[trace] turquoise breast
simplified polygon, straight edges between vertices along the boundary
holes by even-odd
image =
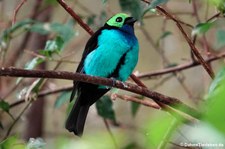
[[[90,53],[89,53],[84,62],[84,70],[86,74],[95,76],[104,77],[109,77],[115,70],[123,55],[125,54],[125,57],[123,65],[119,66],[121,67],[118,73],[118,78],[115,78],[124,81],[129,77],[133,70],[136,65],[138,58],[138,50],[139,48],[137,40],[135,36],[127,35],[124,33],[118,30],[110,29],[112,30],[103,30],[99,36],[98,39],[98,44],[97,48]]]

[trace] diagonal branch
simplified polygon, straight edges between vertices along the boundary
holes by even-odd
[[[189,45],[192,51],[195,55],[199,61],[199,62],[204,68],[208,73],[212,79],[213,77],[214,79],[214,74],[211,68],[205,61],[199,52],[199,51],[195,46],[191,40],[188,36],[187,33],[186,33],[181,25],[178,20],[164,9],[158,6],[156,7],[158,11],[159,11],[167,17],[174,21],[184,37]]]
[[[57,0],[60,5],[75,19],[82,28],[83,26],[83,30],[84,29],[91,35],[95,34],[94,33],[92,29],[84,22],[82,20],[68,5],[63,1],[65,0]]]
[[[16,16],[19,10],[24,4],[27,0],[22,0],[16,8],[15,8],[13,17],[12,21],[12,25],[14,25],[16,22]]]
[[[196,110],[188,106],[176,98],[167,96],[147,89],[146,87],[143,87],[129,83],[125,83],[120,81],[116,81],[112,79],[98,77],[85,75],[86,74],[68,72],[64,71],[55,71],[35,70],[29,70],[13,68],[14,67],[6,68],[2,67],[0,70],[0,76],[13,77],[20,77],[41,78],[48,78],[57,79],[74,80],[88,83],[104,85],[104,86],[115,87],[124,90],[139,94],[147,97],[152,99],[156,102],[158,103],[159,102],[170,106],[181,111],[190,115],[196,118],[201,114]]]
[[[162,7],[158,6],[156,6],[156,9],[160,12],[166,17],[169,18],[174,21],[181,32],[185,39],[189,45],[192,51],[197,58],[199,62],[204,68],[208,73],[213,80],[214,77],[214,73],[211,68],[205,61],[201,55],[198,50],[193,43],[184,30],[180,23],[180,20],[179,20],[169,13],[164,9]],[[144,2],[148,4],[150,4],[150,2],[146,0],[141,0]]]

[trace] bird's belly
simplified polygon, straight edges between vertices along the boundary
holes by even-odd
[[[95,76],[104,77],[115,77],[111,75],[114,74],[116,79],[123,81],[125,81],[129,76],[133,70],[137,62],[138,52],[138,44],[135,37],[127,37],[117,31],[109,31],[107,30],[102,32],[101,36],[99,38],[98,48],[91,52],[86,58],[84,64],[84,70],[86,74]],[[123,61],[121,64],[121,59],[123,59]]]
[[[86,59],[85,62],[84,66],[84,70],[86,74],[96,76],[103,77],[107,77],[114,71],[116,67],[118,62],[119,62],[120,56],[119,54],[111,52],[105,52],[93,51],[93,53],[90,53]]]

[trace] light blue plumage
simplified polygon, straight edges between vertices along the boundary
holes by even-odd
[[[135,35],[133,26],[136,20],[124,13],[120,13],[115,15],[107,21],[105,25],[97,31],[92,36],[88,41],[85,48],[81,61],[78,67],[76,72],[83,73],[89,75],[102,77],[109,78],[113,78],[122,81],[126,81],[131,74],[137,64],[139,47],[137,39]],[[111,90],[104,86],[74,81],[74,87],[71,96],[71,101],[77,93],[77,98],[75,103],[70,113],[66,123],[66,127],[70,132],[74,132],[74,134],[81,136],[83,132],[85,122],[89,107],[108,91]]]
[[[87,56],[84,62],[84,70],[86,74],[96,76],[103,77],[107,77],[114,72],[121,58],[124,54],[126,54],[124,63],[119,70],[119,74],[117,78],[114,78],[123,81],[127,80],[137,63],[138,59],[138,50],[139,48],[137,40],[133,33],[131,34],[126,33],[119,30],[112,29],[110,30],[103,30],[101,34],[98,38],[98,44],[99,46]]]

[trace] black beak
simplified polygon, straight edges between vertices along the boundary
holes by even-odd
[[[132,17],[128,17],[127,19],[126,17],[124,24],[134,25],[134,23],[138,20]]]

